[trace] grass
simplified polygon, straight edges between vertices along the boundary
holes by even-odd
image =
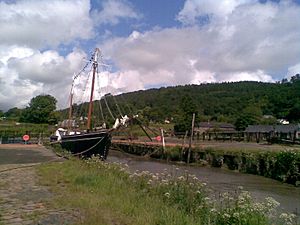
[[[29,132],[29,133],[37,135],[40,133],[42,133],[46,136],[48,136],[53,133],[53,132],[55,128],[54,127],[47,124],[41,124],[23,123],[19,123],[12,121],[0,121],[0,136],[9,137],[16,137],[24,135],[24,134]]]
[[[67,209],[75,209],[80,211],[82,218],[78,223],[87,225],[98,224],[150,224],[176,224],[180,225],[187,224],[191,225],[196,224],[255,224],[259,225],[274,224],[296,224],[291,214],[275,215],[277,202],[270,198],[261,203],[255,203],[249,193],[242,191],[211,198],[205,185],[192,176],[188,175],[176,178],[169,174],[165,173],[157,175],[146,172],[130,174],[123,168],[117,165],[100,162],[98,159],[83,161],[74,159],[61,163],[55,163],[39,166],[39,173],[41,176],[41,183],[50,187],[57,195],[52,204],[57,207]]]
[[[163,199],[144,193],[144,190],[138,188],[132,184],[128,177],[114,169],[108,170],[97,169],[97,167],[89,167],[83,163],[75,161],[68,161],[61,164],[54,164],[44,165],[39,168],[39,171],[42,176],[42,183],[51,187],[53,191],[59,194],[53,203],[58,207],[79,208],[85,219],[78,224],[159,224],[196,224],[193,218],[178,209],[165,205]]]

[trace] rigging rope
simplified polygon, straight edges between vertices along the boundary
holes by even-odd
[[[104,119],[103,109],[101,103],[101,81],[98,71],[98,67],[96,71],[97,73],[96,79],[97,78],[96,80],[99,81],[95,83],[98,85],[98,95],[100,96],[99,103],[99,107],[102,120],[103,123],[105,123],[105,117]],[[102,60],[102,57],[101,58]]]
[[[115,118],[110,109],[110,107],[109,107],[107,102],[106,99],[105,95],[104,94],[103,98],[107,108],[112,118],[115,120]]]
[[[123,115],[117,102],[115,96],[112,96],[112,97],[114,101],[120,116],[123,118]]]

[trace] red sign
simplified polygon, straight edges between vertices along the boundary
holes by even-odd
[[[24,141],[28,141],[30,138],[30,136],[28,135],[23,135],[23,139]]]
[[[156,140],[160,142],[161,140],[161,136],[157,136],[156,139]]]

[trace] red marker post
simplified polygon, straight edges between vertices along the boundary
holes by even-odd
[[[161,142],[162,139],[161,136],[157,136],[156,139],[156,141]]]
[[[24,135],[22,136],[24,137],[22,137],[25,142],[26,145],[29,140],[30,140],[30,136],[26,134]]]

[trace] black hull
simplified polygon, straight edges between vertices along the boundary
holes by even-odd
[[[65,149],[73,154],[85,157],[90,157],[93,155],[98,155],[104,159],[107,157],[109,149],[111,142],[111,135],[106,131],[98,131],[100,132],[81,133],[83,134],[66,135],[62,136],[61,142],[61,146]]]

